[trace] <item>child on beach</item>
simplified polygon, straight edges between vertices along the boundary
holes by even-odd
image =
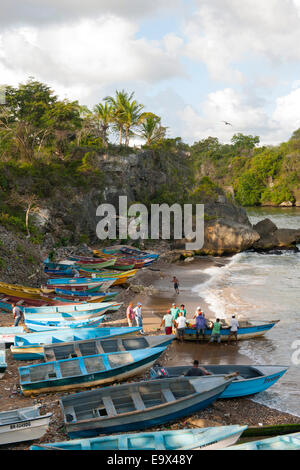
[[[179,282],[176,276],[174,276],[172,281],[171,282],[173,283],[176,294],[179,294]]]

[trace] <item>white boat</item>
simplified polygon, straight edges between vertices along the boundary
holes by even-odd
[[[38,439],[42,437],[48,429],[50,420],[52,413],[49,413],[44,415],[40,415],[40,410],[41,406],[37,405],[34,406],[0,412],[0,445]]]

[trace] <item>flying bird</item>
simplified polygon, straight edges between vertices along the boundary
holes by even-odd
[[[232,126],[232,124],[226,121],[221,121],[225,123],[225,125],[229,125]]]

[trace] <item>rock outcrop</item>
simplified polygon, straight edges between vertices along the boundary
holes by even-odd
[[[292,249],[297,250],[296,244],[300,242],[300,229],[278,229],[277,226],[268,219],[266,219],[256,224],[253,228],[260,234],[260,239],[256,241],[253,245],[253,249],[257,251],[268,251],[281,248]]]

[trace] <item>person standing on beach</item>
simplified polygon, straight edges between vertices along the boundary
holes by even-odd
[[[182,344],[184,340],[184,333],[186,326],[186,318],[180,312],[178,317],[175,321],[177,328],[177,333],[180,340]]]
[[[199,335],[200,333],[202,334],[202,338],[204,341],[205,337],[205,329],[209,327],[208,326],[206,318],[205,319],[204,314],[201,310],[198,310],[198,314],[193,317],[196,318],[196,337],[198,342],[199,340]]]
[[[178,312],[182,312],[182,314],[186,319],[186,312],[187,314],[185,307],[186,306],[182,304],[180,308],[180,311]]]
[[[179,294],[179,282],[176,276],[173,276],[173,280],[171,282],[173,283],[176,294]]]
[[[23,317],[23,313],[19,307],[14,304],[12,304],[12,310],[13,314],[14,324],[15,327],[18,326],[18,325],[20,321]]]
[[[133,304],[131,301],[128,306],[126,312],[126,316],[129,328],[133,326],[133,321],[135,317],[135,313],[133,309]]]
[[[231,320],[230,323],[230,330],[228,338],[228,343],[229,345],[232,336],[235,337],[235,341],[237,345],[238,337],[237,339],[237,334],[239,326],[239,324],[235,317],[235,315],[233,315]]]
[[[179,310],[180,311],[178,307],[177,308],[175,303],[173,303],[170,312],[172,316],[174,321],[176,321],[177,318],[179,314]]]
[[[216,321],[213,326],[212,331],[211,337],[209,341],[211,343],[213,343],[215,339],[216,339],[219,344],[221,343],[221,339],[220,334],[221,326],[220,319],[216,319]]]
[[[136,307],[133,309],[135,317],[136,323],[137,326],[141,328],[140,334],[144,334],[143,327],[142,310],[142,304],[139,302],[138,302]]]
[[[165,328],[165,334],[167,335],[171,335],[172,333],[172,328],[174,324],[173,316],[172,315],[170,310],[169,310],[166,315],[165,314],[161,323],[160,327],[164,326]]]

